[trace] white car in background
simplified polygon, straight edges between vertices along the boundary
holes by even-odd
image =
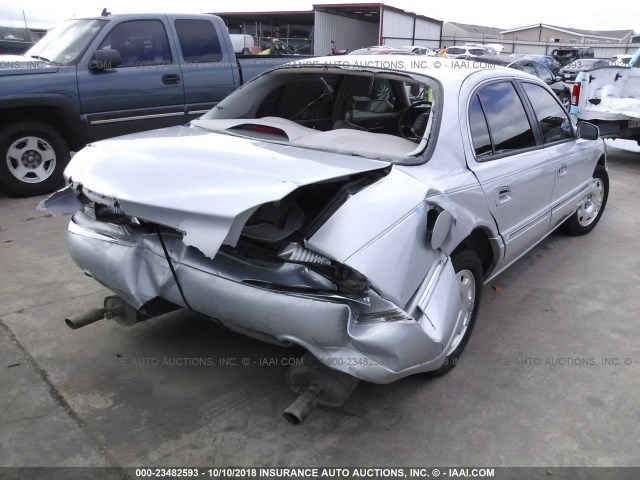
[[[447,48],[444,56],[447,57],[461,59],[465,59],[471,56],[477,56],[490,55],[490,52],[485,48],[473,46],[453,46]]]
[[[610,63],[611,66],[620,66],[625,67],[629,66],[629,62],[633,56],[634,55],[628,54],[618,54],[613,56],[608,59]]]
[[[427,47],[419,46],[402,46],[404,47],[400,47],[400,49],[405,49],[410,51],[415,54],[420,55],[422,55],[435,56],[437,52]]]

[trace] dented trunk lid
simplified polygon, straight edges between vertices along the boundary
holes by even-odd
[[[196,247],[211,259],[223,243],[234,244],[247,218],[262,204],[279,200],[301,186],[388,168],[388,162],[303,148],[212,132],[193,127],[181,126],[130,135],[91,144],[74,156],[64,174],[72,182],[71,189],[76,194],[81,192],[93,201],[118,206],[125,214],[173,228],[184,233],[184,243]],[[78,210],[81,204],[72,200],[68,190],[56,193],[43,202],[43,207],[56,214]]]

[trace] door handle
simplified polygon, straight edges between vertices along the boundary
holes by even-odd
[[[179,84],[181,80],[180,75],[176,74],[166,74],[162,75],[162,80],[163,84],[168,85],[174,85]]]
[[[566,175],[567,173],[567,168],[565,164],[561,164],[558,169],[558,178],[560,178]]]
[[[511,198],[511,190],[509,186],[502,186],[497,189],[496,206],[500,206],[510,202]]]

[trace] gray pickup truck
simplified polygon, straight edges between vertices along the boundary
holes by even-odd
[[[243,83],[270,68],[300,57],[280,56],[236,58],[226,26],[220,18],[212,15],[186,15],[142,14],[108,15],[98,17],[69,20],[56,27],[23,55],[0,55],[0,186],[13,195],[31,196],[50,192],[61,183],[63,171],[72,153],[91,142],[109,137],[185,123],[203,114]]]

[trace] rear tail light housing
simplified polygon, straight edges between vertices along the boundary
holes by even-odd
[[[577,81],[573,84],[571,95],[571,105],[574,106],[578,106],[579,99],[581,87],[581,83]]]

